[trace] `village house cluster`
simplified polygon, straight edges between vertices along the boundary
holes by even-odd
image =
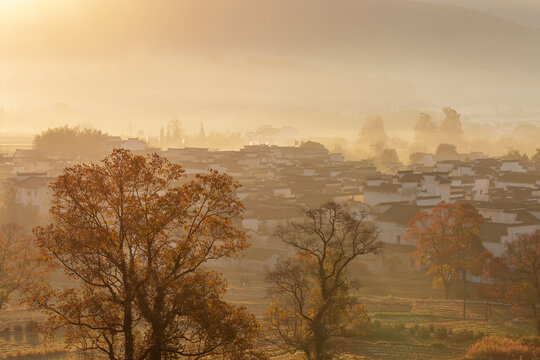
[[[238,224],[249,234],[252,245],[242,259],[223,261],[215,266],[262,271],[273,266],[279,258],[287,253],[287,249],[272,236],[276,226],[283,222],[302,218],[299,208],[316,206],[328,201],[340,202],[357,214],[364,213],[378,226],[385,251],[381,254],[367,259],[365,265],[372,271],[407,271],[415,267],[410,255],[415,246],[406,240],[407,222],[420,211],[427,211],[440,202],[451,203],[463,201],[471,201],[485,218],[480,232],[483,244],[496,255],[502,254],[505,242],[510,241],[519,233],[529,233],[540,228],[540,172],[536,163],[525,165],[516,160],[505,160],[485,156],[479,153],[448,155],[425,154],[420,161],[392,174],[381,174],[371,161],[346,161],[341,154],[331,153],[318,143],[307,142],[297,146],[278,146],[256,145],[246,146],[237,151],[211,151],[206,148],[171,148],[164,150],[148,148],[144,142],[134,139],[111,138],[108,146],[125,148],[139,154],[157,153],[182,166],[189,177],[211,168],[234,176],[243,185],[237,193],[247,209]],[[14,154],[1,157],[0,170],[4,192],[11,191],[16,202],[33,208],[44,218],[50,206],[48,184],[61,174],[64,168],[84,160],[50,157],[32,150],[17,150]]]

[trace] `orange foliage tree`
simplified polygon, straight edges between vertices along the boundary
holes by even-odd
[[[181,167],[157,155],[136,156],[125,150],[116,150],[99,164],[81,164],[67,169],[51,186],[53,193],[52,224],[34,229],[37,243],[53,266],[63,268],[68,276],[78,282],[80,286],[64,289],[55,289],[45,284],[31,294],[29,301],[45,310],[49,315],[47,329],[67,328],[65,340],[71,345],[88,352],[95,358],[101,357],[113,360],[196,358],[248,359],[258,357],[253,348],[259,327],[253,316],[240,307],[229,304],[223,299],[226,284],[221,274],[211,271],[205,266],[209,261],[236,255],[248,246],[245,234],[232,225],[232,220],[242,214],[243,207],[234,194],[239,185],[230,176],[211,171],[188,182]]]
[[[336,203],[330,202],[318,208],[303,210],[306,221],[290,223],[279,227],[275,233],[284,243],[290,245],[297,253],[296,257],[281,262],[268,274],[269,292],[273,300],[265,316],[268,338],[283,350],[293,353],[297,351],[303,352],[307,360],[325,360],[332,359],[336,350],[330,342],[331,338],[351,326],[368,327],[369,321],[365,305],[359,304],[356,298],[350,294],[351,284],[346,268],[361,255],[377,253],[380,248],[378,233],[372,224],[366,223],[364,214],[356,218]]]
[[[446,204],[440,203],[429,212],[421,212],[410,220],[407,231],[407,239],[416,243],[416,251],[414,255],[417,259],[419,264],[425,267],[429,275],[433,276],[435,281],[439,282],[444,288],[446,299],[449,295],[449,286],[461,278],[463,282],[463,317],[466,318],[466,281],[467,273],[480,274],[484,267],[480,259],[487,258],[487,251],[484,247],[479,236],[480,228],[483,219],[474,206],[468,203],[452,204]]]
[[[518,234],[515,240],[505,243],[505,251],[503,255],[510,270],[507,290],[510,298],[515,299],[530,306],[533,312],[537,327],[537,331],[540,335],[540,317],[537,310],[537,306],[540,302],[540,230],[529,234]]]
[[[2,310],[13,294],[14,294],[37,283],[45,274],[42,267],[40,267],[40,255],[33,245],[32,239],[23,228],[13,223],[10,223],[0,226],[0,310]]]

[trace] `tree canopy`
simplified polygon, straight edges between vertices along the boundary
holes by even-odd
[[[181,167],[157,155],[136,156],[125,150],[116,150],[100,164],[81,164],[68,168],[51,186],[53,194],[52,223],[35,229],[36,241],[54,267],[61,268],[81,286],[59,290],[44,283],[31,294],[29,301],[49,313],[48,329],[66,328],[66,342],[89,353],[95,358],[103,357],[114,360],[189,358],[203,359],[218,356],[229,359],[246,359],[258,357],[253,348],[258,327],[254,317],[243,308],[231,305],[224,300],[225,282],[221,274],[208,270],[205,265],[210,261],[239,254],[248,246],[245,234],[232,225],[232,221],[243,212],[243,205],[234,196],[239,184],[229,176],[213,171],[199,175],[193,181],[186,181]]]
[[[449,286],[461,277],[464,287],[464,302],[466,297],[465,291],[467,272],[480,274],[483,268],[480,260],[487,254],[479,236],[481,223],[483,219],[474,206],[469,203],[449,204],[440,203],[429,212],[420,212],[409,221],[407,231],[407,240],[415,242],[416,246],[415,256],[419,264],[425,267],[427,273],[433,277],[436,282],[444,287],[446,299],[449,295]],[[465,302],[464,304],[464,318],[465,316]]]
[[[44,153],[57,156],[84,157],[99,157],[105,152],[107,135],[99,130],[75,127],[63,126],[64,127],[50,128],[42,132],[34,137],[33,144],[35,149]]]

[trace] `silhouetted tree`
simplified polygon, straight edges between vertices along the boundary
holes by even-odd
[[[309,151],[324,153],[328,153],[329,152],[327,148],[322,144],[318,142],[307,140],[309,141],[302,142],[299,148],[302,149]]]
[[[418,152],[414,152],[409,155],[409,160],[411,164],[418,164],[424,157],[424,153]]]
[[[273,301],[265,316],[269,339],[285,350],[292,352],[302,351],[308,360],[331,360],[336,349],[332,345],[331,338],[358,320],[367,327],[367,312],[364,305],[360,305],[350,293],[351,285],[347,272],[349,266],[358,256],[377,253],[380,248],[378,233],[372,224],[366,222],[366,213],[355,217],[338,204],[331,202],[317,208],[303,210],[305,221],[288,223],[279,227],[276,232],[276,236],[297,251],[296,258],[280,262],[267,278],[270,286],[269,292]]]
[[[401,163],[400,162],[397,152],[395,149],[383,149],[380,153],[375,159],[375,163],[379,169],[383,171],[387,171],[390,170],[391,166],[397,164]]]
[[[460,138],[463,134],[462,126],[460,118],[460,114],[454,109],[449,107],[442,108],[442,110],[445,115],[445,118],[441,124],[440,128],[440,132],[444,137],[449,138],[456,137]]]
[[[419,119],[414,127],[414,137],[416,142],[420,143],[429,144],[433,143],[436,139],[438,134],[438,128],[436,124],[432,120],[431,116],[425,113],[421,113]]]
[[[173,119],[168,122],[167,126],[166,137],[166,142],[168,147],[178,147],[182,146],[183,131],[181,122],[177,119]]]
[[[107,135],[98,130],[90,129],[82,129],[75,127],[64,126],[56,128],[48,129],[35,136],[33,143],[35,149],[44,153],[59,156],[74,158],[80,157],[89,158],[93,158],[101,156],[106,150],[106,146]]]
[[[540,149],[536,149],[536,153],[531,157],[531,161],[540,162]]]
[[[458,153],[457,150],[456,145],[452,144],[439,144],[439,145],[436,150],[436,155],[455,155]]]
[[[388,142],[389,138],[386,132],[382,118],[378,117],[378,116],[367,120],[363,125],[359,134],[359,137],[356,143],[357,147],[363,148],[367,148],[373,152],[377,152],[384,148]]]

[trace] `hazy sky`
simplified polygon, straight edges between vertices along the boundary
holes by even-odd
[[[360,127],[359,123],[369,114],[407,109],[435,109],[448,105],[463,109],[533,109],[537,109],[540,90],[540,29],[531,26],[538,18],[538,5],[533,0],[433,0],[422,2],[398,0],[156,0],[0,0],[0,109],[0,129],[31,132],[51,125],[86,123],[116,132],[142,129],[157,134],[160,125],[172,118],[179,118],[189,130],[196,130],[202,121],[209,129],[239,131],[250,130],[261,123],[294,124],[302,130],[316,132],[332,130],[343,133]]]
[[[540,1],[536,0],[423,0],[424,2],[428,2],[446,4],[452,4],[463,7],[476,10],[490,14],[513,21],[517,23],[534,27],[540,27]]]

